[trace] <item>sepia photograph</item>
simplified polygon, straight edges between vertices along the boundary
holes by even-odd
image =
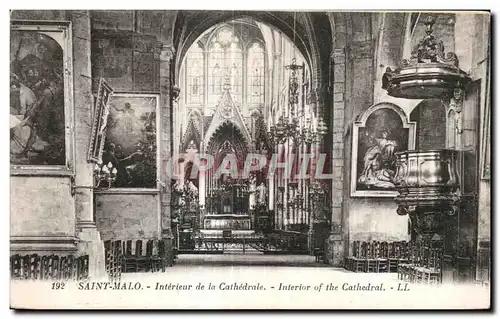
[[[491,11],[274,10],[176,10],[166,9],[88,10],[10,10],[10,101],[10,194],[9,235],[10,309],[16,309],[254,310],[488,310],[492,308],[491,123]]]

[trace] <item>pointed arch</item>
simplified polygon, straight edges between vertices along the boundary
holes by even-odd
[[[188,121],[188,124],[182,141],[182,145],[181,147],[182,151],[187,151],[187,150],[192,148],[193,144],[193,141],[196,148],[196,150],[200,150],[201,135],[194,122],[192,118]]]
[[[186,83],[185,98],[187,104],[196,105],[201,105],[204,101],[204,78],[205,66],[204,68],[205,59],[204,48],[200,42],[195,42],[189,50],[186,56],[185,61],[186,65],[184,69],[186,73],[185,75]]]
[[[232,98],[232,94],[228,90],[224,90],[222,97],[216,109],[212,120],[209,127],[207,129],[204,134],[204,143],[206,146],[220,125],[224,123],[230,123],[236,127],[242,134],[244,140],[247,146],[251,145],[252,139],[250,134],[245,124],[242,116],[238,108],[234,102]]]
[[[227,154],[235,153],[234,154],[238,160],[238,165],[243,165],[249,150],[248,144],[241,129],[232,122],[230,121],[225,121],[218,126],[211,137],[208,141],[206,151],[210,155],[214,156],[215,160],[214,166],[217,167]]]
[[[265,100],[265,56],[266,58],[265,50],[265,46],[259,41],[252,41],[249,45],[247,51],[247,93],[248,103],[252,105],[263,105]]]

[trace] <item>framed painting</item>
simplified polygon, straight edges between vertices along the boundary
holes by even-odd
[[[97,96],[95,102],[93,123],[92,124],[92,130],[88,158],[89,162],[97,163],[102,159],[102,155],[107,127],[107,122],[109,114],[109,107],[108,103],[113,93],[111,88],[103,78],[101,78],[99,84]]]
[[[364,113],[360,117],[353,125],[352,161],[351,172],[351,197],[394,197],[399,193],[395,190],[394,179],[396,171],[396,158],[395,153],[415,148],[415,123],[408,120],[408,116],[399,106],[389,103],[381,103],[372,106]]]
[[[103,149],[102,160],[104,165],[111,163],[117,172],[114,188],[157,188],[159,154],[157,150],[158,140],[157,129],[159,125],[158,118],[159,98],[158,94],[114,93],[109,102],[109,116],[107,120],[107,128],[105,141]]]
[[[39,172],[43,173],[59,171],[70,171],[72,156],[72,119],[73,115],[72,86],[72,63],[71,30],[69,22],[40,22],[12,21],[10,33],[10,151],[11,174],[22,173],[28,171],[35,174]]]

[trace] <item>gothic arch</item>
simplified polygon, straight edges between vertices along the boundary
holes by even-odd
[[[225,142],[231,140],[231,144],[234,148],[235,155],[238,159],[238,163],[244,163],[245,158],[248,153],[249,149],[248,143],[245,138],[244,135],[236,125],[229,121],[221,123],[217,128],[214,133],[211,137],[207,144],[206,152],[216,158],[218,154]],[[213,163],[217,165],[221,163]]]
[[[177,53],[175,71],[177,83],[178,78],[178,71],[184,56],[189,48],[200,35],[211,27],[215,25],[246,16],[250,17],[258,21],[272,26],[280,30],[291,40],[295,39],[294,43],[304,57],[309,67],[314,74],[319,73],[312,78],[321,83],[326,76],[324,75],[325,71],[318,64],[318,60],[320,56],[318,49],[318,40],[312,27],[312,22],[308,16],[311,13],[297,13],[294,20],[294,16],[293,12],[238,11],[221,11],[217,12],[203,11],[194,11],[185,12],[178,12],[174,24],[174,30],[184,30],[174,37],[174,45]]]

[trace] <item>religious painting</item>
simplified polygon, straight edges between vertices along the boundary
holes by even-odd
[[[409,121],[403,110],[394,104],[382,103],[371,107],[354,123],[353,130],[352,168],[351,175],[351,197],[391,197],[399,194],[395,190],[396,158],[396,152],[414,149],[415,137],[415,123]]]
[[[109,102],[109,113],[106,136],[102,158],[103,164],[111,163],[117,171],[114,187],[125,188],[156,188],[157,182],[157,111],[159,96],[154,94],[122,94],[114,93]]]
[[[71,55],[68,27],[64,25],[26,25],[13,23],[10,32],[10,159],[11,165],[22,166],[57,166],[66,167],[69,140],[66,135],[66,119],[68,118],[70,98],[68,93]]]
[[[89,162],[99,162],[102,158],[102,154],[104,146],[106,130],[107,130],[107,122],[109,114],[109,107],[108,103],[111,97],[113,92],[111,88],[104,79],[101,78],[99,84],[98,93],[95,101],[94,114],[91,137],[89,152]]]

